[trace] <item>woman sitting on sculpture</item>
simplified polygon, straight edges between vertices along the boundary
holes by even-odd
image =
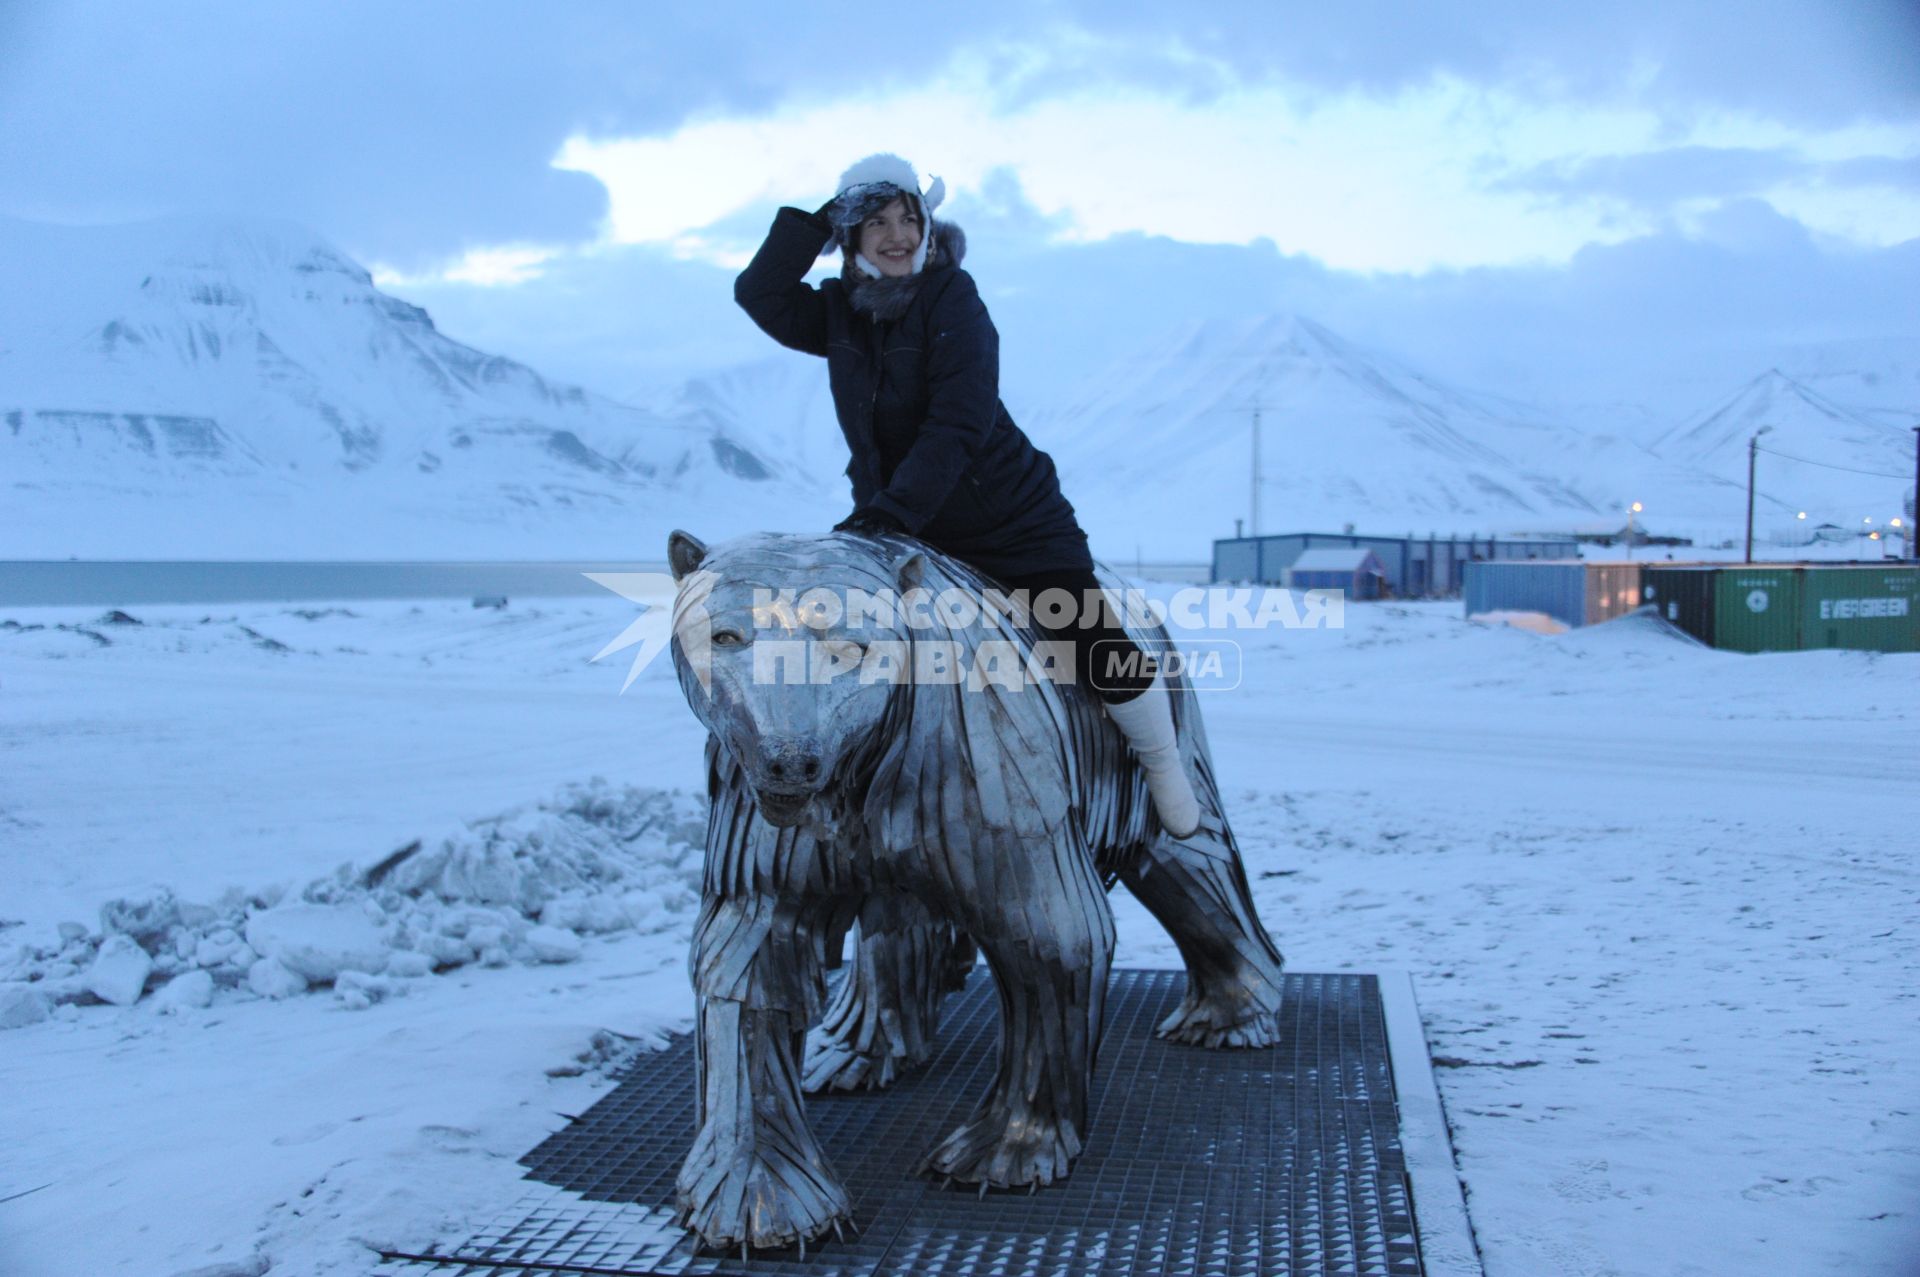
[[[857,162],[842,175],[835,196],[814,213],[783,206],[760,250],[736,281],[735,299],[763,331],[787,347],[826,358],[836,413],[852,455],[847,467],[856,508],[834,530],[906,534],[972,566],[1012,591],[1066,590],[1076,602],[1100,600],[1097,625],[1047,631],[1074,648],[1074,673],[1101,700],[1142,763],[1159,822],[1175,837],[1186,837],[1200,823],[1197,799],[1179,756],[1165,681],[1151,671],[1095,678],[1092,656],[1126,652],[1133,647],[1097,583],[1086,536],[1062,491],[1052,460],[1013,421],[998,396],[998,336],[971,277],[960,266],[966,243],[958,228],[929,218],[945,194],[938,178],[924,194],[911,164],[883,153]],[[814,289],[804,279],[821,253],[834,244],[843,251],[841,275]]]

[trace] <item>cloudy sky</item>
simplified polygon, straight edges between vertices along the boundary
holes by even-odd
[[[180,212],[296,219],[369,266],[386,289],[427,306],[450,334],[617,395],[768,353],[768,345],[731,306],[729,283],[780,203],[816,207],[849,161],[889,149],[942,176],[1005,341],[1010,386],[1050,387],[1188,317],[1294,310],[1471,384],[1532,394],[1557,376],[1590,389],[1613,374],[1650,383],[1705,362],[1712,382],[1783,344],[1920,333],[1920,6],[1906,0],[1613,3],[1575,17],[1536,0],[1338,5],[1037,3],[818,9],[776,4],[200,3],[173,6],[5,0],[0,18],[0,214],[62,222],[118,221]]]

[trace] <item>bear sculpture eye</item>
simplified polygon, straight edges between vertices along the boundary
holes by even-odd
[[[710,641],[713,647],[728,648],[743,646],[746,639],[739,631],[728,629],[716,630],[712,635]]]

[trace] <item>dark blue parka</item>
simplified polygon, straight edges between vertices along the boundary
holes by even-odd
[[[973,281],[951,251],[931,252],[911,302],[897,320],[878,320],[853,305],[842,279],[828,279],[816,290],[804,280],[832,233],[824,220],[795,208],[781,208],[763,245],[735,283],[735,299],[765,333],[789,348],[826,358],[836,413],[848,446],[854,503],[886,511],[918,538],[997,577],[1092,567],[1087,541],[1060,487],[1054,465],[1013,422],[998,396],[998,337]],[[934,221],[935,248],[949,248],[962,241]]]

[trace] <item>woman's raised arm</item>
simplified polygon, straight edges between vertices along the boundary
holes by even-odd
[[[832,233],[824,216],[784,206],[777,213],[766,240],[735,283],[734,298],[760,328],[784,346],[821,357],[827,354],[826,302],[819,292],[804,280]]]

